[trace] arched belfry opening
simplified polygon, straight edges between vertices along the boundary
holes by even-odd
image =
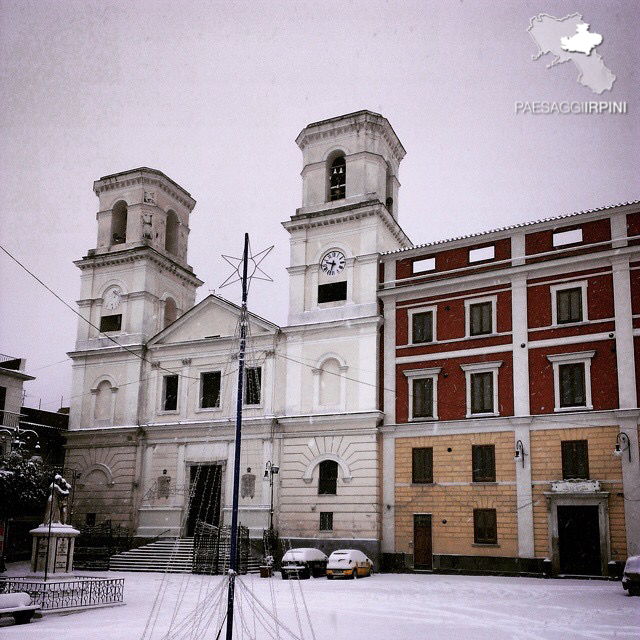
[[[165,250],[170,253],[177,256],[178,255],[179,239],[179,231],[180,223],[177,214],[172,210],[167,211],[166,225],[165,246]]]
[[[165,328],[175,321],[178,316],[178,310],[177,305],[174,299],[169,296],[165,301],[164,319],[163,328]]]
[[[111,245],[126,243],[127,227],[127,206],[126,202],[121,200],[116,203],[112,208],[111,231]]]
[[[329,157],[329,188],[328,201],[334,201],[346,198],[346,162],[344,154],[340,153],[336,156]]]

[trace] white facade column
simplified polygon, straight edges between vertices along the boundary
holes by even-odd
[[[150,445],[146,444],[144,452],[143,473],[143,479],[142,495],[144,496],[151,487],[152,485],[152,468],[155,445]]]
[[[628,256],[623,255],[611,257],[613,271],[614,308],[616,343],[616,355],[618,379],[619,409],[625,409],[637,408],[637,398],[632,315],[630,277]]]
[[[512,298],[511,302],[512,314],[512,339],[514,412],[515,416],[528,416],[530,412],[530,400],[528,333],[527,298],[527,283],[525,274],[512,277]]]
[[[383,331],[383,358],[384,374],[382,378],[384,405],[384,424],[396,424],[396,372],[395,362],[396,350],[396,303],[394,298],[383,299],[384,326]],[[384,282],[390,281],[395,278],[395,262],[385,262],[384,267]],[[437,329],[437,318],[436,320],[436,331]]]
[[[381,507],[382,513],[382,553],[391,553],[395,552],[395,448],[394,427],[382,427],[382,503]]]
[[[640,494],[640,469],[638,427],[638,419],[640,414],[638,410],[616,412],[620,422],[620,432],[627,436],[630,449],[622,451],[621,460],[623,483],[626,537],[627,541],[627,556],[640,555]]]
[[[522,460],[513,460],[516,467],[517,512],[518,534],[518,557],[531,558],[535,557],[533,502],[531,472],[530,419],[516,419],[514,433],[514,454],[517,442],[521,441],[524,454]]]

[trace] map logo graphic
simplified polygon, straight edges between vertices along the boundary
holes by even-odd
[[[589,88],[595,93],[600,94],[606,90],[611,90],[616,77],[604,64],[602,57],[595,52],[595,48],[603,42],[603,35],[596,33],[590,32],[588,23],[583,22],[581,14],[576,13],[560,19],[544,14],[532,17],[527,31],[538,47],[538,53],[533,56],[533,60],[538,60],[541,56],[551,53],[554,57],[547,69],[571,60],[577,68],[579,73],[577,79],[580,84]]]

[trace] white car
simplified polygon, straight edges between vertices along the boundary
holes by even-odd
[[[354,549],[335,550],[329,557],[326,573],[328,579],[333,579],[334,577],[355,578],[368,576],[373,573],[373,562],[361,551]]]
[[[628,591],[629,595],[634,596],[640,595],[640,556],[632,556],[627,559],[624,570],[622,581],[623,588]]]
[[[287,579],[291,577],[301,578],[318,577],[325,575],[328,557],[321,551],[314,548],[295,548],[287,551],[283,556],[281,562],[281,575],[282,579]]]

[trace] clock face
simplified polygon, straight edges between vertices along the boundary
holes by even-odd
[[[105,294],[104,299],[104,306],[108,309],[113,310],[117,308],[120,304],[121,300],[121,291],[117,288],[112,288]]]
[[[341,251],[334,250],[327,253],[322,259],[320,265],[323,272],[327,275],[332,276],[342,272],[346,264],[346,260],[345,256]]]

